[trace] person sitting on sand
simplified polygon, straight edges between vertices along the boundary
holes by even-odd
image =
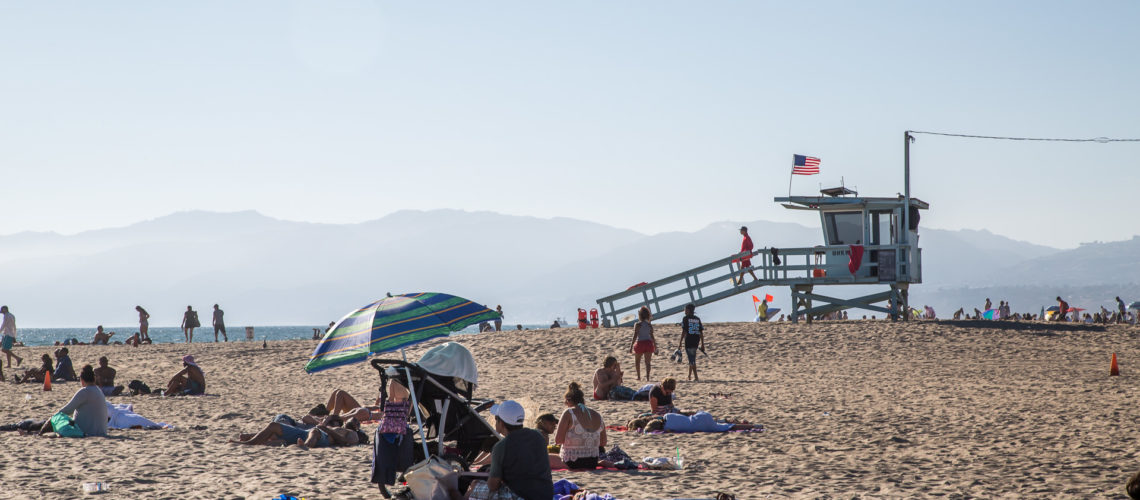
[[[56,362],[56,367],[52,377],[52,381],[59,382],[74,381],[78,379],[74,371],[72,363],[69,356],[69,349],[65,347],[55,350]]]
[[[542,458],[548,455],[541,432],[523,427],[526,412],[518,402],[507,400],[489,409],[495,417],[495,430],[504,436],[492,448],[491,463],[487,480],[473,482],[467,493],[469,500],[499,499],[548,499],[553,497],[553,484],[549,461]]]
[[[554,441],[560,446],[559,456],[569,469],[594,470],[598,464],[599,448],[606,445],[607,437],[603,419],[600,414],[586,406],[583,392],[577,382],[571,382],[564,396],[564,402],[567,408],[560,417]]]
[[[1065,301],[1059,296],[1056,299],[1058,303],[1058,309],[1057,313],[1052,317],[1053,321],[1063,322],[1067,321],[1066,319],[1066,315],[1069,309],[1069,304]]]
[[[654,386],[650,393],[649,400],[651,412],[656,415],[663,415],[671,413],[682,413],[673,405],[673,394],[676,388],[676,380],[672,378],[666,378],[659,384]]]
[[[115,386],[115,382],[116,370],[108,366],[108,358],[104,356],[98,359],[99,367],[94,370],[95,376],[96,386],[102,390],[105,396],[116,396],[122,393],[125,387],[121,386]]]
[[[98,325],[92,341],[90,345],[108,345],[110,339],[115,333],[113,332],[105,333],[102,325]]]
[[[141,338],[141,334],[138,332],[136,332],[123,343],[126,345],[130,345],[136,347],[142,344]]]
[[[86,365],[81,369],[80,379],[81,387],[66,405],[57,412],[69,417],[85,436],[107,436],[108,415],[106,401],[102,391],[95,384],[95,373],[91,365]],[[53,431],[51,419],[40,428],[39,434],[42,435]]]
[[[42,364],[40,368],[31,368],[25,371],[24,377],[16,379],[16,383],[32,382],[39,383],[43,383],[45,374],[50,375],[53,371],[53,366],[51,356],[45,353],[41,356]]]
[[[633,391],[629,389],[622,391],[618,390],[617,392],[627,392],[630,394],[614,394],[615,390],[620,387],[623,381],[623,373],[621,369],[620,364],[615,356],[607,356],[604,360],[603,367],[596,370],[593,377],[593,398],[596,400],[614,399],[625,400],[631,399]],[[626,397],[614,397],[623,395]]]
[[[206,385],[204,373],[196,363],[192,355],[185,355],[182,359],[184,368],[172,377],[167,386],[166,395],[200,395],[205,393]]]

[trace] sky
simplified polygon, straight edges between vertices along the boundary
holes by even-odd
[[[698,229],[716,221],[762,219],[816,224],[811,215],[787,211],[771,200],[788,194],[792,154],[821,157],[822,174],[792,179],[793,194],[810,194],[841,181],[872,197],[903,192],[903,131],[915,130],[1003,136],[1140,138],[1140,65],[1138,60],[1140,4],[1133,2],[669,2],[126,2],[0,2],[0,234],[33,231],[75,232],[130,224],[184,210],[253,210],[286,220],[338,223],[372,220],[399,210],[449,208],[588,220],[647,233]],[[911,150],[911,194],[932,204],[922,224],[945,229],[985,229],[1020,240],[1069,249],[1083,242],[1126,240],[1139,231],[1124,225],[1139,183],[1140,143],[1070,143],[995,141],[919,135]]]

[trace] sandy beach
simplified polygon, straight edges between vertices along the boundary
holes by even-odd
[[[678,406],[766,425],[766,432],[680,435],[611,432],[610,439],[636,458],[673,455],[679,446],[687,465],[682,471],[554,472],[592,490],[627,499],[707,497],[720,490],[743,498],[1084,498],[1121,496],[1128,476],[1140,468],[1134,444],[1140,436],[1140,407],[1132,397],[1140,384],[1140,328],[1067,326],[981,322],[917,322],[853,321],[807,324],[707,324],[708,358],[701,358],[701,383],[685,382],[685,367],[660,356],[654,365],[654,379],[678,377]],[[122,384],[137,378],[156,388],[180,367],[180,356],[193,353],[207,374],[206,397],[113,397],[111,402],[132,403],[142,416],[176,425],[176,431],[111,431],[109,438],[45,439],[0,432],[0,498],[69,498],[82,496],[81,482],[109,482],[108,498],[269,498],[285,492],[307,498],[380,498],[367,479],[371,447],[300,449],[233,445],[226,440],[238,432],[259,430],[277,412],[299,416],[340,387],[364,400],[376,397],[377,375],[363,363],[308,375],[302,370],[315,341],[281,341],[264,348],[257,342],[72,347],[75,370],[107,354]],[[480,370],[479,398],[515,399],[548,412],[561,412],[562,393],[570,380],[589,386],[590,376],[606,354],[619,355],[630,386],[636,386],[628,329],[562,329],[455,336],[474,353]],[[46,418],[73,395],[78,383],[57,384],[52,392],[10,383],[0,384],[0,424],[30,417]],[[642,402],[593,402],[609,424],[621,424],[648,405]],[[675,323],[657,322],[657,335],[671,352],[678,338]],[[26,367],[55,348],[16,348]],[[1108,377],[1111,353],[1119,356],[1122,377]],[[443,339],[408,350],[411,360]],[[9,379],[22,369],[6,369]]]

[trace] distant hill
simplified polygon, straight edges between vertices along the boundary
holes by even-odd
[[[231,213],[183,212],[123,227],[66,235],[30,232],[0,237],[0,299],[11,306],[21,326],[55,326],[134,325],[136,303],[151,311],[153,325],[176,325],[188,303],[205,312],[214,303],[221,304],[231,325],[322,324],[387,293],[429,290],[455,293],[489,305],[503,304],[507,323],[544,323],[556,316],[571,317],[577,307],[594,307],[594,300],[642,281],[651,281],[733,253],[739,248],[738,221],[717,222],[695,232],[674,232],[651,235],[568,218],[551,219],[453,210],[403,211],[360,224],[314,224],[277,220],[252,211]],[[947,231],[922,228],[925,283],[912,290],[913,304],[931,303],[945,316],[968,299],[980,303],[984,296],[971,296],[970,290],[1030,290],[1025,298],[1009,299],[1017,306],[1039,302],[1063,283],[1086,287],[1134,282],[1139,271],[1128,266],[1140,250],[1140,240],[1088,245],[1065,251],[1015,241],[984,231]],[[811,246],[821,242],[819,228],[789,223],[746,221],[757,246]],[[701,308],[705,320],[749,320],[750,297],[739,297]],[[770,289],[780,307],[786,307],[787,289]]]

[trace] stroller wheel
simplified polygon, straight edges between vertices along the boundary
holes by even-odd
[[[461,472],[469,471],[470,464],[459,455],[449,453],[440,456],[439,458],[445,462],[457,468]]]

